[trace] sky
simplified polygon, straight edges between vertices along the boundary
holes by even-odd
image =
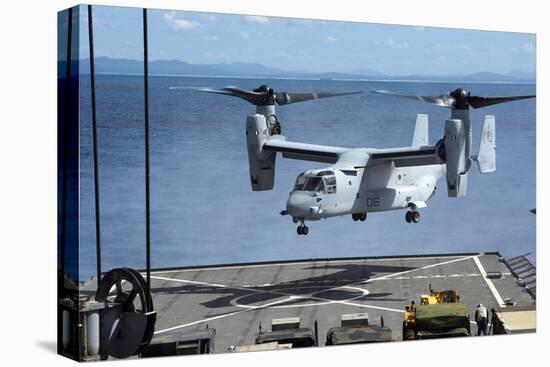
[[[514,71],[530,72],[535,70],[536,50],[536,38],[534,34],[453,29],[428,27],[393,25],[256,16],[161,10],[148,11],[149,60],[179,60],[195,64],[231,63],[235,62],[258,63],[266,66],[295,71],[318,72],[349,72],[359,69],[371,69],[390,75],[441,75],[466,74],[484,71],[503,73]],[[115,58],[143,59],[142,9],[136,8],[93,6],[95,57],[105,56]],[[87,28],[87,7],[82,6],[80,15],[81,23],[80,41],[82,57],[88,57]]]

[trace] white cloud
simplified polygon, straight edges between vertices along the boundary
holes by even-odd
[[[268,17],[262,16],[245,16],[245,20],[249,23],[254,24],[269,24],[270,22]]]
[[[409,48],[409,46],[407,42],[400,42],[396,41],[393,39],[387,39],[381,42],[383,44],[391,48],[400,49]]]
[[[163,20],[171,26],[173,30],[178,31],[183,31],[192,30],[200,27],[200,23],[196,21],[191,20],[187,20],[182,17],[178,18],[175,11],[171,11],[163,15]]]
[[[217,20],[217,17],[214,15],[212,14],[208,14],[204,16],[204,19],[209,20],[207,21],[213,22]]]
[[[462,51],[469,53],[473,52],[472,51],[472,47],[471,44],[461,44],[463,45],[458,45],[456,49]]]
[[[504,55],[508,55],[507,56],[515,54],[520,54],[535,55],[536,53],[536,47],[534,43],[528,42],[527,42],[518,47],[514,47],[506,50],[507,51],[503,51]]]
[[[536,53],[536,49],[534,44],[532,43],[526,43],[521,46],[521,50],[525,53],[529,54],[533,54]]]
[[[245,32],[241,32],[240,35],[243,39],[247,40],[250,39],[250,35],[249,34]]]
[[[313,20],[307,19],[299,19],[291,18],[290,20],[289,18],[287,24],[291,26],[302,27],[309,27],[313,25]]]
[[[275,54],[277,55],[275,56],[285,59],[289,59],[293,58],[293,55],[291,55],[285,52],[279,52]]]
[[[422,52],[429,54],[438,54],[441,52],[458,52],[462,54],[471,55],[473,54],[473,48],[471,44],[436,44],[427,49]]]
[[[332,36],[328,36],[326,39],[326,42],[333,43],[334,43],[338,40],[336,38]]]
[[[88,27],[88,13],[87,11],[85,12],[80,12],[79,19],[80,17],[80,22],[82,26]],[[92,22],[94,27],[98,27],[104,25],[103,20],[98,18],[96,14],[97,13],[92,13]]]

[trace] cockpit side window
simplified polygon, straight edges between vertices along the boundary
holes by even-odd
[[[324,182],[322,178],[320,177],[309,177],[306,184],[305,183],[304,191],[319,192],[323,192],[325,191]]]
[[[336,177],[334,176],[325,176],[325,181],[326,189],[327,193],[336,193]]]
[[[294,189],[294,191],[302,191],[304,190],[304,186],[307,178],[303,173],[297,177]]]

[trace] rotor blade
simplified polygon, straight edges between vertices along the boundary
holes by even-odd
[[[314,100],[331,97],[349,95],[357,94],[361,94],[361,91],[353,91],[351,92],[342,92],[338,93],[326,92],[314,93],[316,92],[304,93],[291,93],[283,92],[275,93],[276,100],[279,105],[283,105],[301,102],[310,100]]]
[[[522,96],[517,96],[495,97],[489,97],[467,96],[469,105],[474,108],[479,108],[488,106],[501,103],[517,100],[533,98],[537,95],[524,95]]]
[[[231,86],[220,89],[204,88],[196,88],[196,90],[204,92],[221,94],[238,97],[247,101],[252,104],[257,105],[261,103],[266,97],[266,93],[260,93],[246,90]]]
[[[377,94],[386,95],[408,99],[415,100],[437,105],[443,107],[450,108],[454,108],[455,99],[447,95],[435,96],[408,95],[400,94],[393,93],[386,90],[373,90],[372,93]]]

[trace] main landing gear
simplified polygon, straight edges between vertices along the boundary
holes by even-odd
[[[365,221],[367,218],[367,213],[352,213],[352,217],[353,221]]]
[[[411,223],[411,222],[415,223],[419,223],[420,219],[420,213],[417,211],[412,209],[408,211],[407,210],[405,217],[407,223]]]
[[[309,229],[305,224],[303,220],[299,222],[301,223],[300,224],[297,228],[297,234],[300,235],[306,235],[309,233]]]

